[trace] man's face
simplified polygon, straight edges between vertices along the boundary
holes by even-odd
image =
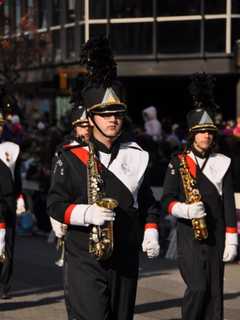
[[[124,117],[123,113],[119,113],[118,112],[114,113],[100,114],[95,114],[94,116],[94,120],[96,124],[107,137],[111,138],[115,138],[120,132],[122,127],[123,121],[123,117]],[[98,132],[98,130],[95,126],[95,130],[97,130]],[[92,123],[91,121],[92,125],[94,125],[93,121]]]
[[[75,134],[76,138],[81,138],[84,142],[88,143],[90,136],[91,132],[91,128],[88,122],[84,123],[80,123],[75,126]]]
[[[195,148],[201,152],[201,151],[204,152],[208,150],[212,144],[214,136],[213,133],[212,133],[208,131],[204,131],[195,134],[194,142],[193,144]]]

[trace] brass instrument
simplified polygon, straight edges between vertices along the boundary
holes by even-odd
[[[55,260],[55,265],[57,265],[59,267],[63,267],[64,263],[65,249],[65,240],[63,236],[62,238],[58,238],[57,243],[57,251],[61,252],[60,253],[60,256],[58,260],[56,262]]]
[[[99,171],[97,162],[95,158],[94,148],[91,142],[89,142],[89,158],[87,167],[88,187],[88,203],[91,204],[95,203],[100,206],[106,208],[114,210],[118,205],[117,200],[110,198],[104,197],[103,190],[103,182]],[[113,250],[114,243],[113,238],[113,222],[106,222],[103,226],[93,226],[90,233],[89,242],[89,252],[95,256],[97,260],[104,260],[108,259],[111,255]]]
[[[188,168],[185,156],[185,154],[182,155],[180,166],[180,172],[183,183],[186,199],[186,203],[190,204],[201,201],[201,197],[198,187],[197,189],[196,181],[191,175]],[[194,236],[196,240],[202,240],[207,239],[208,235],[208,231],[207,229],[205,217],[201,217],[203,218],[198,218],[192,219],[192,224],[194,232]]]

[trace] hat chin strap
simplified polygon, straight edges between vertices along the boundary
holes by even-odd
[[[117,135],[113,137],[108,135],[104,133],[101,129],[96,123],[93,118],[93,116],[91,116],[91,119],[94,124],[94,125],[101,133],[101,134],[107,138],[114,138],[114,140],[116,139],[121,135],[122,131],[121,129]]]

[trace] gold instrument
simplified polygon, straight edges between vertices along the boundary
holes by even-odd
[[[63,236],[62,238],[58,238],[57,243],[57,251],[61,252],[60,253],[60,256],[58,260],[56,262],[55,260],[55,265],[57,265],[59,267],[63,267],[64,263],[65,249],[65,241]]]
[[[94,148],[91,142],[89,142],[89,158],[87,167],[88,187],[88,203],[91,204],[95,203],[100,206],[106,208],[114,210],[118,205],[118,201],[112,198],[108,198],[104,197],[103,190],[103,182],[99,171],[97,162],[95,158]],[[111,255],[113,250],[114,243],[113,238],[113,223],[114,222],[110,221],[101,226],[93,226],[90,233],[89,242],[89,252],[95,256],[97,260],[104,260],[108,259]]]
[[[198,187],[197,189],[196,181],[191,175],[189,171],[187,163],[185,154],[183,154],[180,164],[180,172],[183,183],[186,199],[186,203],[190,204],[201,201],[201,197]],[[201,217],[203,218],[198,218],[192,219],[192,224],[194,232],[194,236],[196,240],[202,240],[207,239],[208,235],[208,231],[207,229],[205,217]]]
[[[7,259],[7,257],[5,253],[3,252],[0,256],[0,263],[4,263]]]

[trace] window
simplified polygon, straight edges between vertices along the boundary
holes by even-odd
[[[239,14],[240,12],[240,1],[238,0],[232,0],[232,13],[236,13]]]
[[[65,0],[66,4],[65,3],[66,11],[66,22],[69,23],[74,22],[76,18],[76,1],[79,1],[77,0]]]
[[[226,1],[228,0],[214,0],[206,1],[206,0],[204,1],[205,13],[208,14],[222,14],[226,12]]]
[[[67,47],[66,49],[67,59],[74,60],[72,59],[76,58],[74,43],[74,36],[75,28],[73,27],[68,27],[70,28],[66,28],[66,39]]]
[[[89,15],[91,19],[101,19],[106,18],[107,14],[106,0],[89,0],[89,7],[90,5],[89,11]]]
[[[205,51],[214,53],[225,52],[225,42],[226,28],[226,24],[225,19],[221,20],[207,20],[205,23]]]
[[[52,24],[53,26],[60,25],[60,0],[53,0],[52,3]]]
[[[125,54],[129,55],[130,54],[138,55],[147,54],[152,54],[152,23],[134,23],[132,24],[112,24],[110,28],[110,38],[113,49],[116,54],[120,55]]]
[[[240,40],[240,19],[233,19],[232,22],[232,36],[231,40],[232,50],[234,50],[236,45],[236,41],[239,40]]]
[[[147,0],[113,0],[115,1],[110,1],[110,16],[113,18],[122,18],[141,17],[146,17],[153,16],[153,1],[151,0],[145,1]]]
[[[58,30],[53,30],[52,32],[52,36],[53,52],[53,58],[54,62],[60,62],[62,58],[62,54],[60,44],[60,31]]]
[[[92,24],[90,27],[90,37],[93,37],[106,36],[106,24]]]
[[[158,53],[166,54],[195,53],[200,53],[200,21],[186,21],[184,22],[174,22],[158,23],[158,27],[157,32],[158,36],[157,40],[158,48]]]
[[[38,1],[38,27],[41,28],[47,28],[47,5],[46,0],[41,0],[43,1]]]
[[[157,15],[160,16],[168,16],[189,15],[193,15],[200,14],[201,8],[201,0],[190,0],[192,1],[186,0],[180,0],[182,1],[176,0],[170,0],[166,1],[157,1]]]

